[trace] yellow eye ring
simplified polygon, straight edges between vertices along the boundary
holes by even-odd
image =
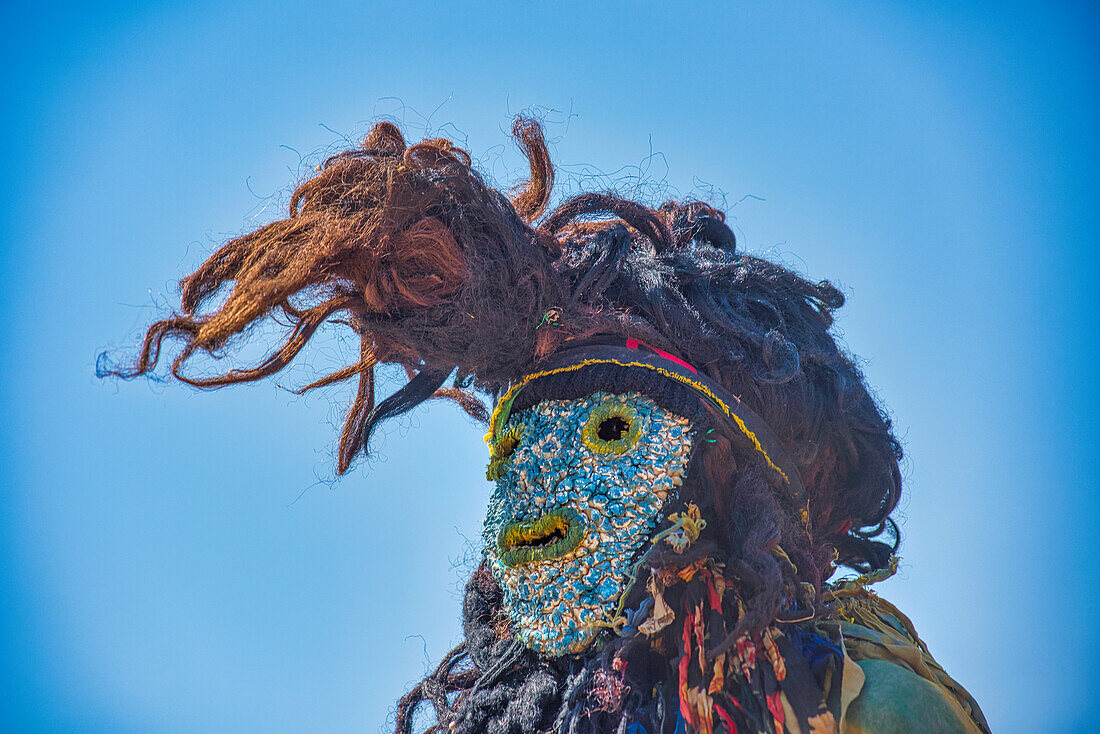
[[[593,409],[582,429],[582,439],[585,445],[596,454],[607,456],[621,456],[634,447],[642,434],[644,418],[628,403],[618,399],[609,399]]]

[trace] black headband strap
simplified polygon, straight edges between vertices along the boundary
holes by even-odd
[[[498,437],[510,414],[513,402],[523,388],[537,380],[555,375],[565,374],[600,365],[613,365],[626,369],[644,369],[685,386],[697,394],[705,405],[749,440],[764,459],[768,466],[782,477],[801,513],[803,524],[808,524],[808,505],[799,472],[766,422],[733,394],[679,358],[655,349],[636,340],[627,340],[621,345],[600,344],[580,346],[559,351],[539,363],[537,370],[525,376],[505,393],[494,410],[487,439],[491,443]]]

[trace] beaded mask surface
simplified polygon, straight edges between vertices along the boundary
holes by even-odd
[[[489,474],[497,483],[490,501],[484,531],[488,563],[504,592],[504,605],[520,639],[534,651],[553,656],[580,652],[615,618],[618,601],[629,581],[632,564],[651,535],[662,507],[684,480],[693,438],[690,421],[658,406],[651,398],[640,395],[597,392],[578,400],[546,400],[513,415],[493,445]]]

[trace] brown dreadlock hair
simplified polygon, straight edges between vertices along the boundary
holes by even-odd
[[[541,128],[533,120],[517,118],[512,132],[530,163],[531,177],[509,197],[485,183],[466,152],[443,138],[408,146],[396,126],[379,122],[358,147],[330,157],[292,195],[288,217],[230,241],[181,282],[181,311],[149,327],[136,360],[129,366],[99,365],[101,376],[135,377],[155,370],[166,341],[180,343],[170,374],[193,387],[214,388],[267,378],[289,365],[325,321],[347,323],[361,339],[357,362],[304,386],[305,390],[359,378],[340,438],[337,471],[342,474],[368,448],[374,426],[433,397],[453,400],[476,419],[487,418],[480,394],[496,395],[569,341],[601,336],[638,339],[683,358],[734,393],[766,421],[797,466],[809,500],[809,525],[735,437],[721,434],[696,446],[681,499],[695,502],[710,518],[707,532],[681,557],[656,548],[647,560],[654,573],[705,557],[720,558],[737,580],[741,607],[728,622],[724,645],[783,616],[820,607],[822,584],[839,564],[867,572],[884,567],[899,541],[891,516],[900,496],[899,446],[854,363],[828,332],[844,296],[828,282],[812,282],[775,263],[740,253],[722,212],[702,202],[669,202],[655,209],[608,192],[574,196],[547,214],[555,173]],[[461,731],[599,730],[626,726],[625,710],[644,711],[662,732],[675,691],[668,689],[667,671],[677,658],[675,644],[666,644],[663,655],[629,640],[611,639],[590,655],[548,661],[520,648],[511,637],[491,575],[481,568],[469,583],[465,612],[467,640],[401,702],[397,730],[410,732],[417,703],[431,700],[439,725]],[[188,374],[188,362],[198,353],[222,360],[248,340],[253,327],[269,320],[288,323],[284,337],[259,364],[208,377]],[[400,364],[410,380],[392,396],[376,401],[375,368],[383,364]],[[585,690],[599,678],[602,691],[634,691],[631,705],[592,701]],[[645,659],[624,678],[610,677],[616,655]],[[669,600],[687,604],[702,592],[687,583]],[[540,328],[551,314],[554,328]]]

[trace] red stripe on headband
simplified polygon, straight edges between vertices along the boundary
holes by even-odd
[[[632,338],[627,338],[625,346],[630,349],[639,349],[643,347],[665,358],[678,364],[694,373],[698,372],[694,367],[681,359],[667,352],[655,348],[639,340]]]

